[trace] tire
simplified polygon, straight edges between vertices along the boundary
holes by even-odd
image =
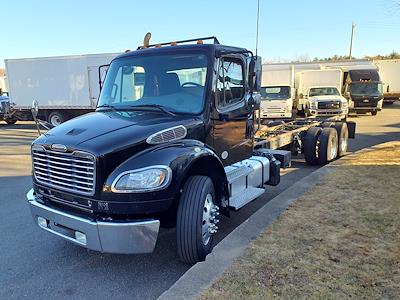
[[[316,165],[318,164],[316,147],[317,145],[318,138],[321,132],[321,128],[317,127],[313,127],[309,128],[304,139],[303,147],[305,160],[308,165]]]
[[[372,116],[376,116],[378,112],[376,109],[375,111],[373,111],[371,112]]]
[[[4,120],[7,124],[11,125],[16,123],[17,122],[17,118],[13,116],[11,117],[5,118]]]
[[[66,118],[65,114],[64,114],[60,112],[54,111],[55,112],[51,112],[48,117],[48,123],[49,123],[54,126],[57,126],[66,121],[67,118]]]
[[[347,123],[343,122],[337,122],[335,123],[334,124],[334,128],[336,129],[338,137],[338,157],[342,157],[347,152],[348,148],[348,143],[349,135]]]
[[[320,135],[319,134],[318,143],[318,154],[317,161],[318,159],[318,164],[322,166],[336,159],[338,150],[338,137],[337,132],[335,128],[323,128]]]
[[[181,260],[186,263],[193,264],[205,260],[205,257],[212,251],[213,237],[218,228],[215,224],[219,221],[211,221],[212,216],[215,219],[218,214],[217,208],[214,204],[215,198],[214,186],[212,180],[206,176],[191,176],[185,183],[178,207],[176,232],[177,236],[177,246],[178,254]],[[212,226],[215,230],[215,232],[210,232]]]

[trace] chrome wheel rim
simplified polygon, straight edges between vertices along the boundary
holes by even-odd
[[[330,160],[332,160],[336,158],[337,154],[337,141],[334,140],[336,139],[332,139],[330,143],[331,144],[330,147]]]
[[[61,124],[61,118],[57,115],[53,115],[55,116],[52,116],[50,121],[52,125],[57,126]]]
[[[219,221],[215,218],[220,214],[216,211],[218,211],[218,206],[214,205],[213,198],[211,194],[207,194],[204,204],[203,210],[202,227],[202,239],[203,245],[207,245],[210,241],[212,234],[216,233],[218,228],[215,224]]]
[[[341,151],[341,153],[342,153],[346,152],[347,148],[347,140],[343,138],[344,139],[341,139],[340,147]]]

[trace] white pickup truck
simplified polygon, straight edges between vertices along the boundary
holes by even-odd
[[[316,87],[309,87],[307,94],[302,97],[306,99],[304,112],[306,117],[311,116],[330,116],[337,115],[341,117],[341,119],[345,119],[348,114],[348,104],[346,99],[340,95],[339,90],[336,88],[338,87],[328,86],[322,87],[320,86]]]

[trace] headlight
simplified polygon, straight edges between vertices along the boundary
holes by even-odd
[[[124,172],[117,176],[117,177],[112,184],[111,189],[113,192],[120,193],[136,193],[152,191],[163,189],[169,185],[172,175],[171,169],[167,166],[153,166],[135,170],[133,170]]]
[[[310,102],[310,108],[312,109],[316,109],[317,107],[317,106],[316,102],[312,101],[314,102]]]

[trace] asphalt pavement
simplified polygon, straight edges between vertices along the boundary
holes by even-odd
[[[29,153],[29,145],[37,134],[32,123],[22,123],[10,126],[0,123],[0,299],[19,299],[23,298],[36,299],[48,298],[53,299],[85,299],[89,298],[106,299],[155,299],[175,282],[190,266],[180,262],[176,253],[175,229],[162,229],[154,253],[143,255],[123,255],[103,254],[81,248],[42,231],[34,225],[25,198],[26,192],[31,188],[31,163]],[[350,140],[350,150],[354,151],[390,140],[400,140],[400,102],[386,108],[376,116],[357,116],[348,119],[357,122],[357,134],[355,140]],[[283,170],[281,183],[276,187],[269,187],[265,194],[239,211],[232,213],[231,218],[222,218],[216,238],[217,243],[267,202],[302,178],[318,168],[305,165],[301,160],[294,160],[292,168]]]

